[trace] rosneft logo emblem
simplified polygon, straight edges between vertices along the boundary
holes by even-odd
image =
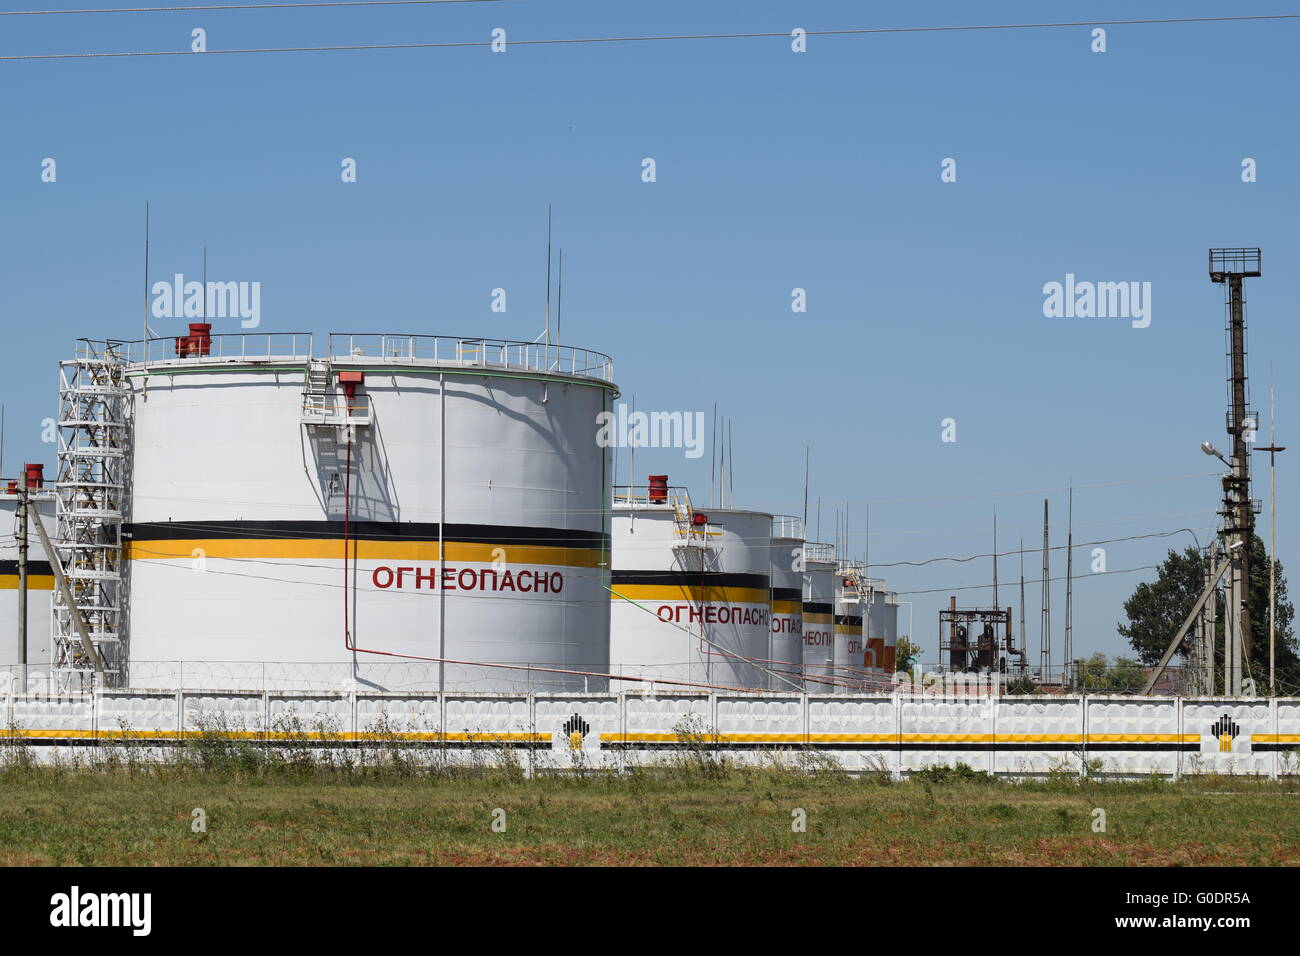
[[[1207,733],[1202,736],[1202,753],[1244,753],[1250,750],[1249,735],[1242,735],[1241,726],[1225,713],[1210,726]]]
[[[590,732],[590,725],[576,713],[567,720],[562,729],[568,740],[570,749],[577,750],[582,749],[584,737]]]

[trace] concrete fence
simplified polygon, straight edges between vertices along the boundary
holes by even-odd
[[[846,770],[887,772],[900,776],[930,766],[964,764],[996,775],[1033,776],[1051,773],[1177,776],[1218,772],[1276,778],[1300,775],[1300,698],[964,697],[701,694],[515,694],[104,690],[70,697],[10,693],[5,697],[0,742],[25,745],[44,760],[67,750],[131,744],[160,755],[180,741],[214,735],[236,737],[267,747],[306,743],[318,748],[365,747],[389,744],[436,750],[452,759],[471,759],[485,747],[549,753],[550,766],[623,767],[659,763],[686,749],[723,755],[737,764],[759,764],[792,753],[817,750]]]

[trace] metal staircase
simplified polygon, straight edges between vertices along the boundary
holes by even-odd
[[[94,650],[102,662],[107,681],[117,683],[123,674],[126,659],[122,623],[126,595],[122,575],[122,533],[130,462],[127,412],[131,393],[125,377],[126,358],[111,344],[82,341],[75,359],[60,362],[60,402],[57,492],[57,539],[55,547],[69,583],[72,599],[70,607],[59,588],[53,594],[52,657],[57,687],[71,692],[94,686],[95,662],[88,657],[77,630],[74,613],[81,611]]]

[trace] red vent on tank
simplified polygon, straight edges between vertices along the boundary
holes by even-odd
[[[705,513],[695,512],[692,517],[692,522],[696,527],[707,525],[708,521],[708,517]]]
[[[189,335],[176,338],[175,343],[177,357],[206,356],[210,354],[212,341],[211,329],[212,325],[208,323],[189,323]]]
[[[662,504],[667,502],[668,496],[668,475],[648,475],[648,499],[650,504]]]
[[[358,385],[363,384],[365,379],[364,372],[358,371],[339,371],[338,380],[343,387],[346,396],[349,413],[356,404],[356,393]]]
[[[37,463],[24,464],[24,470],[26,485],[29,488],[43,488],[43,464]]]

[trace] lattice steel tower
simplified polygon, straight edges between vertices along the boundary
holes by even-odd
[[[60,362],[59,462],[57,484],[57,549],[67,577],[74,605],[83,615],[94,651],[100,656],[108,682],[121,683],[126,663],[123,629],[122,531],[129,476],[129,389],[125,380],[126,360],[115,344],[80,340],[76,359]],[[60,590],[55,591],[53,611],[52,660],[61,688],[79,689],[92,685],[96,665],[87,655],[76,626],[73,608],[68,606]]]
[[[1249,553],[1253,539],[1255,506],[1250,497],[1250,451],[1248,444],[1254,440],[1259,418],[1250,410],[1246,366],[1246,331],[1243,278],[1261,276],[1261,250],[1257,248],[1218,248],[1209,250],[1209,272],[1212,282],[1226,285],[1226,321],[1229,407],[1226,420],[1226,430],[1232,441],[1229,471],[1223,478],[1222,534],[1231,562],[1231,578],[1228,603],[1229,614],[1225,635],[1225,693],[1240,694],[1243,668],[1249,665],[1252,633],[1249,606]]]

